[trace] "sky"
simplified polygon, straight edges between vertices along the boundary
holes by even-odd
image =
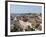
[[[11,4],[10,7],[10,13],[41,13],[42,9],[42,7],[40,6],[28,5],[17,5]]]

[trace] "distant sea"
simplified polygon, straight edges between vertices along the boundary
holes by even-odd
[[[28,15],[37,14],[41,14],[39,13],[15,13],[17,14],[13,13],[10,13],[11,16],[21,16]]]

